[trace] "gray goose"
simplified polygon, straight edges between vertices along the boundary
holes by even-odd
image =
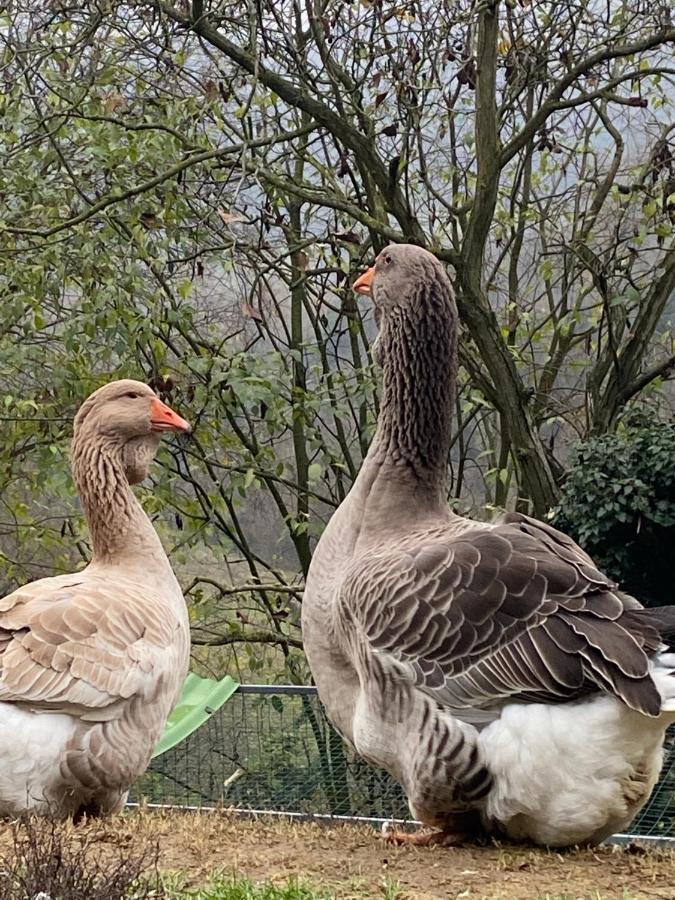
[[[189,432],[190,426],[141,382],[123,379],[100,388],[85,401],[75,417],[71,465],[91,535],[93,552],[90,564],[82,572],[37,580],[0,599],[0,815],[15,815],[27,810],[60,818],[113,813],[122,809],[130,785],[144,771],[186,676],[189,658],[189,623],[183,595],[153,526],[129,487],[145,478],[164,431]]]
[[[411,245],[391,245],[353,286],[357,292],[371,296],[379,319],[377,354],[382,370],[382,398],[376,433],[353,487],[328,524],[313,555],[302,610],[304,646],[319,695],[333,724],[363,758],[387,770],[405,788],[412,814],[436,832],[390,835],[393,841],[450,844],[485,831],[553,847],[597,841],[627,826],[648,798],[660,771],[665,728],[675,720],[675,655],[668,653],[662,635],[675,630],[675,608],[644,610],[637,601],[621,593],[572,540],[550,526],[521,514],[508,514],[493,524],[475,522],[451,513],[444,492],[457,366],[457,314],[451,283],[433,254]]]

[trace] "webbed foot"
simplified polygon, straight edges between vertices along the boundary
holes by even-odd
[[[424,831],[408,832],[391,828],[384,826],[382,832],[383,839],[387,842],[399,846],[405,845],[420,846],[458,846],[465,842],[469,836],[466,832],[444,830],[428,832]]]

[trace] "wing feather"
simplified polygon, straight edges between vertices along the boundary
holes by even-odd
[[[454,710],[498,707],[507,702],[563,702],[597,690],[611,693],[633,708],[651,716],[659,714],[661,698],[649,674],[648,656],[656,647],[652,630],[627,612],[636,602],[626,602],[615,586],[571,540],[546,524],[513,513],[497,526],[453,536],[440,531],[424,535],[411,533],[399,543],[358,561],[346,575],[340,593],[340,620],[356,627],[360,637],[382,657],[407,668],[417,685]]]
[[[22,704],[36,711],[62,711],[106,720],[116,705],[132,696],[141,695],[150,688],[149,673],[164,670],[169,662],[167,654],[181,625],[176,617],[159,598],[122,579],[111,580],[85,571],[79,578],[71,576],[37,581],[0,600],[0,701]]]

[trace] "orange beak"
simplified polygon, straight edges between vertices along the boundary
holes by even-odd
[[[371,295],[372,291],[372,284],[375,274],[375,267],[371,266],[368,270],[361,275],[353,284],[353,290],[358,293],[366,295]]]
[[[168,430],[188,433],[192,430],[189,423],[156,397],[151,398],[151,426],[153,431],[163,431]]]

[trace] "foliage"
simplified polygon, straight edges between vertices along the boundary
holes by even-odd
[[[108,830],[102,826],[89,830],[87,839],[79,842],[73,839],[72,826],[51,820],[28,817],[12,824],[13,847],[0,858],[0,896],[5,900],[35,900],[39,897],[51,900],[147,900],[162,896],[157,866],[158,858],[158,846],[144,841],[132,847],[124,840],[114,841],[105,854],[101,854],[98,844],[103,831],[108,838]]]
[[[648,605],[673,604],[672,550],[675,545],[675,424],[665,424],[641,415],[632,415],[618,432],[589,440],[576,449],[554,523],[575,538],[599,564],[629,592]]]
[[[156,519],[190,602],[195,646],[203,666],[240,675],[284,669],[284,679],[304,680],[298,603],[315,539],[353,481],[372,432],[378,399],[370,351],[374,328],[369,311],[358,308],[349,286],[358,270],[389,240],[413,240],[430,248],[453,269],[462,319],[462,375],[448,485],[449,499],[462,511],[520,505],[542,516],[557,501],[570,441],[613,430],[624,405],[648,394],[661,409],[670,403],[666,379],[675,363],[667,303],[675,282],[671,28],[668,3],[594,3],[478,4],[463,0],[356,3],[285,0],[171,3],[166,0],[47,5],[15,0],[0,16],[4,161],[0,176],[0,402],[1,586],[7,590],[28,578],[72,569],[90,555],[67,470],[67,439],[75,407],[100,382],[125,375],[145,378],[197,426],[190,444],[167,444],[143,503]]]

